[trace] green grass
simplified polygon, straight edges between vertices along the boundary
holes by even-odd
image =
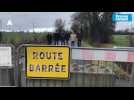
[[[126,47],[129,46],[129,42],[128,35],[113,35],[112,38],[112,43],[106,44],[100,44],[96,46],[97,45],[92,45],[90,44],[86,41],[85,40],[82,44],[83,47],[93,47],[106,48],[112,48],[114,46],[120,46],[124,47],[122,46]]]
[[[46,34],[44,33],[38,33],[34,34],[32,33],[28,33],[14,32],[3,32],[2,35],[2,42],[5,43],[18,43],[16,44],[21,43],[28,41],[26,42],[30,41],[30,42],[34,41],[35,36],[37,38],[39,39],[37,40],[46,40]]]
[[[4,33],[6,32],[2,33],[2,42],[6,43],[10,43],[14,41],[15,42],[20,42],[21,40],[21,33],[13,33],[9,32],[11,33]]]
[[[5,32],[3,33],[2,34],[2,42],[5,43],[22,43],[28,41],[30,41],[32,43],[33,40],[34,42],[34,38],[37,37],[38,39],[39,40],[44,41],[42,40],[46,40],[46,34],[44,33],[40,33],[42,34],[38,33],[37,34],[29,33],[15,32]],[[128,35],[113,35],[112,40],[112,44],[100,44],[99,48],[100,47],[104,48],[106,47],[111,48],[114,46],[112,45],[117,46],[129,46],[129,44]],[[83,40],[85,41],[82,41],[82,47],[96,47],[92,45],[87,42],[87,40]]]
[[[86,41],[82,41],[82,47],[93,47]]]
[[[113,35],[113,40],[112,41],[113,45],[120,46],[129,46],[129,42],[128,35]]]
[[[101,48],[113,48],[113,46],[123,46],[121,47],[125,46],[125,47],[129,46],[129,42],[128,35],[113,35],[112,39],[112,43],[107,44],[109,43],[96,45],[94,43],[93,45],[89,44],[85,39],[82,43],[82,47],[94,47],[98,48],[96,47]]]

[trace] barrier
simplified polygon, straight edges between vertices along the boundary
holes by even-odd
[[[69,87],[86,86],[112,86],[111,81],[112,81],[110,77],[112,76],[110,74],[106,76],[107,75],[101,74],[97,74],[99,75],[92,73],[87,73],[83,71],[82,73],[79,72],[77,68],[75,68],[73,69],[71,65],[71,71],[70,80],[59,80],[55,79],[51,80],[45,79],[28,79],[26,78],[25,67],[25,47],[32,46],[34,45],[32,44],[24,44],[20,45],[16,50],[15,47],[11,44],[1,44],[0,46],[0,50],[4,50],[0,52],[0,57],[2,57],[0,64],[0,86],[11,86],[15,87],[16,86],[20,87],[27,86],[25,87],[30,86],[34,87],[38,86],[43,87]],[[72,59],[71,61],[73,61]],[[101,78],[101,82],[100,80]]]
[[[70,71],[71,71],[70,76],[70,80],[54,79],[42,79],[38,78],[34,79],[30,78],[26,78],[26,74],[25,70],[26,66],[25,58],[25,48],[31,46],[35,45],[33,44],[24,44],[20,45],[16,50],[13,45],[7,44],[1,44],[0,47],[10,47],[12,52],[11,54],[8,52],[11,57],[11,62],[9,62],[7,66],[1,66],[1,63],[0,66],[0,75],[1,73],[0,82],[0,86],[9,86],[28,87],[106,87],[123,86],[127,86],[123,84],[127,81],[123,81],[121,77],[117,83],[113,78],[115,74],[113,67],[117,67],[114,65],[119,65],[117,66],[121,67],[123,63],[129,63],[133,64],[134,60],[134,49],[124,48],[108,48],[110,49],[102,48],[71,48],[71,52],[70,59],[71,57],[70,64],[71,62]],[[129,86],[133,86],[134,80],[134,68],[132,65],[131,76],[129,81]],[[4,58],[6,59],[10,59],[10,57],[8,58]],[[3,53],[1,54],[5,54],[7,53]],[[108,69],[108,67],[110,68],[112,69]],[[43,43],[42,46],[44,46]]]
[[[106,48],[108,49],[104,48],[73,48],[72,51],[72,57],[76,62],[77,60],[76,64],[77,63],[82,60],[87,61],[92,61],[96,60],[100,62],[97,63],[106,61],[108,62],[112,62],[111,65],[105,65],[107,66],[111,66],[111,72],[109,69],[109,73],[113,74],[112,76],[116,76],[114,74],[118,74],[114,72],[114,66],[117,65],[120,67],[124,66],[126,68],[126,72],[124,72],[124,75],[126,74],[126,76],[120,75],[119,77],[118,75],[118,81],[112,83],[115,83],[115,86],[126,86],[124,87],[129,86],[130,87],[134,86],[134,48],[129,48],[125,47],[127,48]],[[97,72],[96,70],[94,73],[98,72],[100,73],[104,73],[104,70],[100,70],[100,68],[97,68]],[[97,67],[94,64],[92,65],[87,65],[91,67],[92,66]],[[100,66],[104,67],[104,64],[99,64],[101,65],[97,64]],[[85,66],[85,73],[87,73],[86,71],[88,70]],[[130,70],[131,68],[131,72],[128,72],[128,68]],[[130,73],[129,75],[127,74]],[[90,72],[91,74],[91,71]]]
[[[84,65],[82,67],[81,65],[80,71],[76,65],[74,68],[73,63],[74,62],[78,63],[72,56],[74,56],[73,54],[73,50],[76,48],[71,48],[71,63],[70,69],[71,73],[70,76],[70,80],[66,80],[52,79],[44,79],[38,78],[34,79],[26,78],[25,73],[25,52],[24,54],[25,50],[25,47],[30,46],[35,46],[31,44],[24,44],[20,46],[18,50],[18,53],[18,54],[22,54],[20,55],[18,55],[18,59],[21,62],[18,64],[19,68],[19,72],[20,72],[19,76],[18,80],[19,78],[19,86],[24,87],[80,87],[78,86],[87,87],[99,87],[97,86],[104,87],[112,87],[113,85],[112,77],[112,73],[108,74],[109,73],[104,74],[106,73],[101,74],[103,73],[89,73],[86,69]],[[85,60],[79,63],[86,63],[85,62],[86,60],[84,59]],[[19,52],[23,52],[21,53],[19,53]],[[83,47],[82,49],[84,49]]]

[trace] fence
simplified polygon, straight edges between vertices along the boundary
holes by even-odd
[[[112,87],[113,85],[112,74],[99,74],[87,73],[83,73],[85,72],[80,73],[76,71],[72,72],[71,73],[70,78],[71,76],[70,80],[58,80],[54,79],[56,80],[42,79],[26,79],[25,74],[25,65],[23,61],[24,61],[24,57],[22,57],[22,61],[23,59],[22,63],[20,63],[21,72],[20,85],[22,87]]]
[[[26,44],[20,45],[16,50],[13,45],[7,44],[1,44],[0,46],[3,47],[11,47],[12,53],[12,66],[0,66],[0,86],[10,86],[29,87],[108,87],[133,86],[134,78],[134,73],[133,75],[134,68],[132,63],[134,62],[134,50],[132,49],[107,49],[79,48],[71,48],[71,59],[70,72],[71,70],[70,80],[64,80],[52,79],[54,80],[46,79],[27,79],[25,73],[25,47],[30,46],[32,46],[30,44]],[[119,73],[115,73],[115,68],[125,68],[126,72],[127,72],[131,75],[129,76],[125,75],[125,77],[121,74],[118,75],[118,81],[117,78],[117,74]],[[110,56],[106,56],[106,60],[103,56],[106,51],[109,55],[110,53]],[[117,59],[113,58],[115,57],[114,53],[117,54]],[[116,75],[116,80],[114,79],[115,77]],[[125,58],[128,57],[129,59]],[[109,52],[108,52],[107,51],[111,51]]]
[[[111,73],[89,73],[85,71],[87,70],[86,67],[83,65],[87,63],[89,62],[85,61],[77,61],[71,58],[71,66],[70,70],[71,70],[70,80],[59,80],[55,79],[51,80],[47,79],[27,79],[25,76],[25,47],[27,46],[31,46],[29,45],[24,45],[20,46],[20,52],[18,49],[18,54],[21,54],[17,56],[19,57],[19,86],[24,87],[111,87],[113,86],[113,82],[114,82],[112,79],[113,74]],[[75,66],[72,64],[77,63],[79,65],[80,62],[81,64],[82,65],[84,66],[82,66],[81,66],[80,71],[78,66]],[[89,63],[91,63],[90,61]]]
[[[23,62],[19,64],[24,67],[20,67],[21,69],[21,76],[20,80],[21,80],[20,84],[21,82],[20,86],[25,87],[112,87],[113,85],[112,74],[102,74],[86,73],[82,72],[80,73],[76,71],[72,72],[71,73],[70,78],[71,76],[70,80],[58,80],[54,79],[56,80],[42,79],[26,79],[25,74],[25,65],[23,61],[21,61]],[[24,60],[24,57],[21,59]]]

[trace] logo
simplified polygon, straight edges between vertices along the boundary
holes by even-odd
[[[113,14],[112,17],[112,21],[115,22],[132,22],[132,14]]]

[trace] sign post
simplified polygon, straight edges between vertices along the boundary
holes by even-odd
[[[36,79],[36,78],[55,79],[69,79],[70,65],[70,48],[66,46],[30,46],[26,47],[26,76],[27,78],[31,78]]]
[[[132,65],[131,78],[131,86],[134,87],[134,62]]]

